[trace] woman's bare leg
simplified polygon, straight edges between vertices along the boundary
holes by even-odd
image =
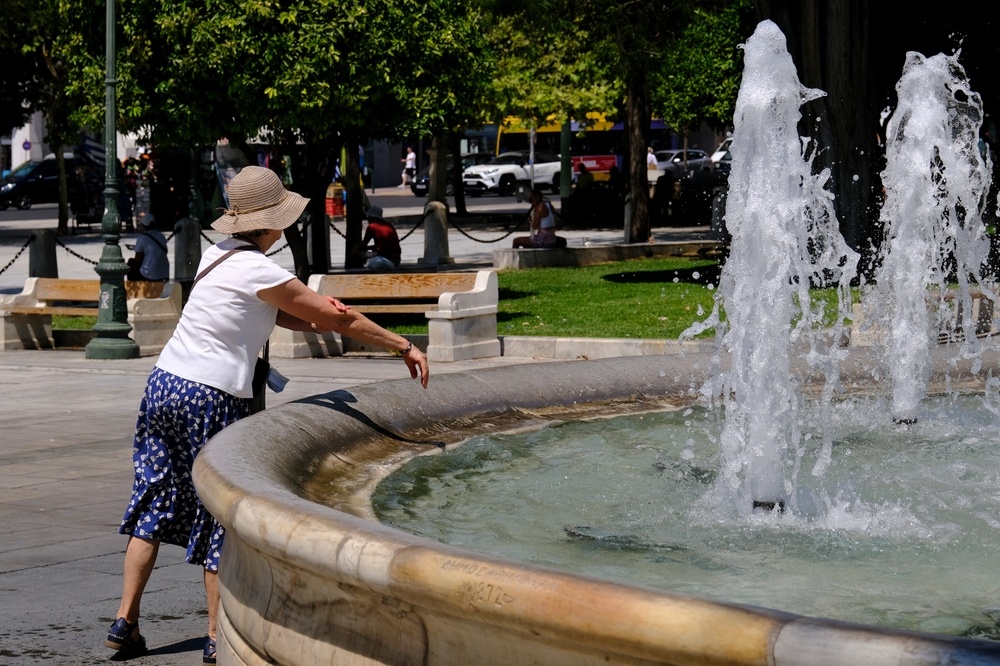
[[[218,573],[205,569],[204,574],[204,583],[206,594],[208,614],[208,635],[212,640],[216,639],[217,631],[217,622],[220,603],[220,595],[218,587]]]
[[[141,598],[146,585],[154,568],[160,542],[134,537],[130,537],[126,550],[124,564],[123,589],[121,602],[116,618],[124,618],[130,625],[137,624],[139,618]]]

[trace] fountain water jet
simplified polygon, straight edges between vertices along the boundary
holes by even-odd
[[[724,267],[712,316],[684,334],[695,334],[714,324],[722,336],[722,349],[730,354],[731,368],[705,390],[711,401],[721,394],[726,419],[721,438],[722,469],[720,490],[733,496],[735,506],[771,510],[794,501],[785,471],[787,452],[799,452],[798,411],[799,396],[789,360],[794,345],[809,345],[808,361],[827,375],[826,401],[830,400],[837,381],[837,367],[843,351],[812,334],[824,317],[823,304],[815,304],[808,289],[819,284],[840,285],[837,326],[846,318],[850,302],[847,290],[855,272],[858,257],[841,236],[831,194],[826,188],[830,170],[812,174],[811,143],[799,137],[800,106],[826,93],[802,86],[780,30],[771,21],[764,21],[744,46],[745,68],[736,106],[725,223],[732,237],[731,253]],[[819,468],[828,462],[830,445],[828,441]],[[726,312],[726,322],[719,317],[720,303]]]
[[[886,197],[881,216],[886,231],[875,286],[864,298],[865,320],[876,329],[889,332],[884,351],[892,388],[892,416],[897,422],[912,423],[917,417],[918,404],[926,392],[930,350],[939,332],[961,312],[974,312],[970,282],[982,283],[981,272],[990,248],[981,215],[991,180],[991,165],[979,155],[978,137],[983,118],[981,98],[971,89],[957,56],[940,54],[930,58],[910,51],[897,87],[898,105],[887,126],[886,166],[882,176]],[[964,315],[961,319],[962,355],[969,356],[978,353],[975,317]],[[935,308],[929,312],[928,301],[934,299]],[[957,294],[949,285],[957,283]]]

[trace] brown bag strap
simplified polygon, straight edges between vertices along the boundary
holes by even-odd
[[[224,254],[196,276],[192,283],[192,288],[204,277],[212,270],[229,257],[235,253],[242,251],[255,251],[260,252],[260,249],[253,245],[247,246],[240,246],[229,251]]]

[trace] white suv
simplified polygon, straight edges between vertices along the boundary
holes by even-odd
[[[519,182],[529,182],[533,179],[529,151],[514,151],[501,154],[490,162],[468,168],[463,173],[463,182],[465,191],[473,196],[478,196],[487,191],[493,191],[503,196],[513,195]],[[551,152],[537,151],[535,155],[533,174],[535,186],[559,188],[561,163],[559,156]]]

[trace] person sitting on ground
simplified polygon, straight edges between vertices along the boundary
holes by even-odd
[[[628,187],[623,175],[617,165],[610,167],[607,183],[607,188],[620,200],[624,199]]]
[[[546,201],[538,188],[533,188],[529,195],[529,202],[531,206],[529,213],[529,224],[531,232],[530,236],[516,237],[513,242],[513,248],[553,248],[566,247],[566,240],[556,235],[555,214],[550,203]]]
[[[139,216],[137,224],[139,233],[134,246],[135,256],[126,261],[130,269],[126,279],[130,281],[141,281],[164,282],[169,279],[169,261],[167,255],[167,242],[162,233],[153,228],[154,216],[148,212]]]
[[[401,260],[401,252],[400,241],[396,230],[393,225],[382,217],[382,209],[377,206],[370,206],[366,214],[368,223],[363,240],[364,250],[371,252],[365,264],[366,268],[374,270],[393,270],[399,267]]]
[[[587,190],[594,182],[594,176],[588,169],[584,162],[580,162],[578,166],[578,175],[576,181],[576,185],[575,192],[581,193]]]

